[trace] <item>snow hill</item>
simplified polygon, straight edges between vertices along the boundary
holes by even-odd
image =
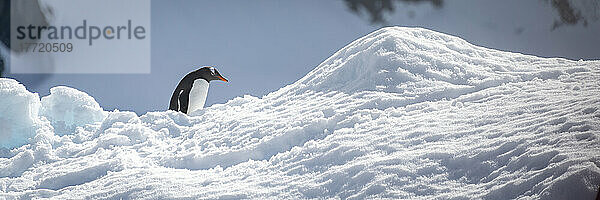
[[[338,199],[388,198],[393,199],[512,199],[518,198],[551,199],[594,199],[600,182],[600,61],[574,61],[557,58],[543,58],[477,47],[459,38],[424,29],[392,27],[376,31],[347,45],[298,81],[261,98],[244,96],[187,115],[172,111],[150,112],[138,117],[134,112],[104,111],[89,95],[72,88],[54,87],[50,95],[40,98],[15,80],[0,78],[0,145],[6,148],[0,152],[0,199],[46,198],[69,199]]]

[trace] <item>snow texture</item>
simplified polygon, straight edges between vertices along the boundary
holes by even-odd
[[[543,58],[477,47],[459,38],[424,29],[392,27],[376,31],[351,43],[333,55],[300,80],[261,98],[244,96],[187,114],[172,111],[150,112],[138,117],[134,112],[104,112],[89,95],[64,86],[52,89],[51,95],[41,100],[14,80],[0,78],[0,144],[8,148],[0,152],[0,199],[45,198],[64,199],[344,199],[594,199],[600,183],[600,61],[574,61],[558,58]]]

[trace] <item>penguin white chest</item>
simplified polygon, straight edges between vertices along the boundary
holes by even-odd
[[[203,108],[207,97],[208,92],[209,84],[206,80],[202,79],[199,79],[195,80],[192,86],[189,96],[189,101],[188,112],[186,113],[190,113],[196,110],[201,109]]]

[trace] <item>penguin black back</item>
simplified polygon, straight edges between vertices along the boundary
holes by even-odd
[[[213,67],[207,66],[194,71],[187,74],[179,83],[173,93],[170,101],[169,110],[180,111],[187,114],[190,100],[190,94],[195,81],[199,79],[203,79],[208,83],[213,80],[221,80],[227,82],[229,81],[221,76],[217,70]]]

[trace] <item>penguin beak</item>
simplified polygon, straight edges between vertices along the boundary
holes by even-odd
[[[217,76],[219,79],[225,82],[228,82],[228,80],[223,77],[219,75],[220,76]]]

